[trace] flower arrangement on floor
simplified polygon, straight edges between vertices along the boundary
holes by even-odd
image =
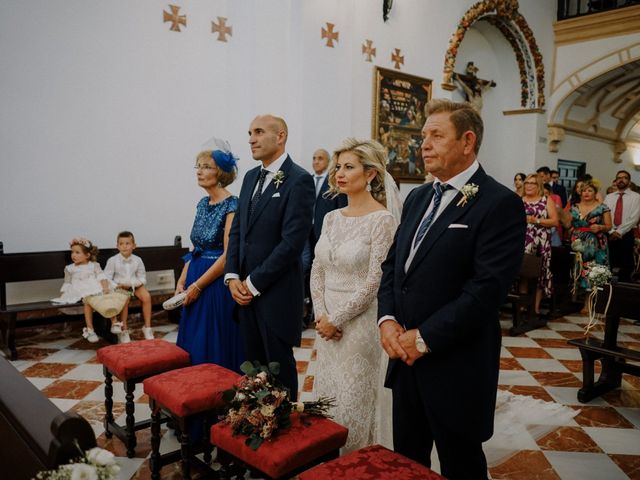
[[[116,462],[114,455],[110,452],[101,448],[95,447],[86,452],[74,462],[60,466],[54,470],[45,471],[39,472],[35,478],[37,480],[111,480],[115,478],[120,470],[120,468]],[[78,450],[81,451],[79,445]]]
[[[240,368],[244,375],[233,388],[224,392],[223,397],[228,409],[224,421],[230,424],[234,435],[247,435],[246,444],[255,451],[264,441],[270,439],[276,432],[291,426],[291,413],[295,411],[302,413],[300,418],[304,423],[304,415],[329,417],[328,410],[335,406],[335,398],[321,397],[315,402],[290,402],[288,390],[276,379],[280,369],[278,362],[273,362],[264,367],[261,363],[245,361]]]
[[[611,284],[612,273],[607,266],[595,264],[595,262],[589,263],[587,278],[591,287],[591,291],[588,295],[587,305],[588,311],[589,321],[585,329],[585,336],[588,336],[590,331],[596,324],[600,316],[595,311],[599,291],[603,291],[605,285]],[[604,311],[603,316],[606,316],[611,300],[612,292],[612,288],[609,288],[609,296]]]

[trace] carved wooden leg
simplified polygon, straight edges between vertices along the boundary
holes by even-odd
[[[108,367],[103,367],[103,371],[105,379],[105,415],[104,420],[105,436],[110,439],[113,435],[110,429],[110,425],[114,422],[113,411],[113,378],[111,372],[106,368]]]
[[[180,419],[180,428],[181,432],[180,437],[181,452],[181,456],[182,478],[187,480],[191,479],[190,470],[190,457],[191,453],[189,436],[188,429],[188,424],[186,419]]]
[[[213,447],[210,441],[210,427],[214,422],[209,415],[205,415],[205,417],[203,420],[203,433],[201,441],[203,442],[203,460],[206,464],[210,465],[212,460],[212,453]]]
[[[161,468],[159,448],[160,448],[160,436],[161,416],[159,408],[157,408],[153,399],[150,399],[151,417],[151,447],[152,447],[150,460],[151,478],[153,480],[160,480],[160,474]]]
[[[135,383],[131,381],[124,381],[125,391],[125,401],[126,423],[126,439],[127,455],[130,459],[134,457],[136,444],[135,425],[135,405],[133,400],[134,398]]]

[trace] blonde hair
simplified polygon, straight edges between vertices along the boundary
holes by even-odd
[[[543,182],[541,178],[539,177],[537,173],[531,173],[526,176],[523,183],[525,183],[531,178],[535,180],[538,187],[538,193],[540,196],[544,196],[544,191]],[[523,192],[524,190],[524,184],[523,186]]]
[[[337,196],[340,193],[335,180],[336,173],[335,169],[339,155],[343,153],[348,152],[355,154],[359,159],[365,171],[370,170],[375,170],[376,174],[370,183],[371,189],[371,194],[374,199],[386,207],[385,175],[386,169],[387,154],[385,148],[378,142],[374,140],[365,140],[348,137],[337,148],[334,152],[331,161],[328,178],[329,188],[327,195],[333,197]]]

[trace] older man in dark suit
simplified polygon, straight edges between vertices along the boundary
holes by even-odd
[[[261,162],[260,166],[248,171],[244,178],[239,199],[239,205],[230,230],[225,271],[225,280],[238,307],[237,314],[244,340],[246,358],[266,363],[275,361],[280,363],[280,379],[289,390],[292,398],[297,398],[298,384],[296,366],[292,347],[300,344],[303,306],[303,274],[301,254],[311,228],[314,198],[313,180],[306,170],[295,164],[285,151],[288,131],[285,121],[272,115],[264,115],[254,118],[249,130],[249,140],[253,158]]]
[[[469,103],[457,103],[447,100],[432,100],[427,107],[428,117],[423,129],[422,157],[426,168],[436,179],[433,183],[414,189],[404,204],[402,222],[383,268],[383,276],[379,292],[379,324],[382,344],[390,359],[386,385],[393,390],[393,421],[395,450],[425,465],[430,466],[430,452],[435,442],[443,476],[452,479],[487,479],[487,466],[481,443],[492,436],[499,368],[501,337],[498,309],[521,265],[525,233],[525,216],[521,199],[486,174],[476,159],[483,132],[483,123],[478,113]]]

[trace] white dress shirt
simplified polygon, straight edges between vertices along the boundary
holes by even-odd
[[[612,228],[609,233],[617,232],[622,236],[626,234],[638,224],[640,217],[640,194],[637,193],[628,188],[623,192],[622,201],[623,205],[622,216],[622,223],[617,226],[612,224]],[[610,208],[612,221],[613,222],[615,215],[615,211],[620,192],[616,191],[609,194],[605,197],[604,203]]]
[[[104,271],[105,274],[113,286],[120,285],[129,285],[135,288],[146,284],[146,273],[144,265],[140,257],[133,254],[126,258],[120,253],[108,259]]]
[[[441,182],[436,176],[433,183],[445,183],[451,187],[443,193],[440,205],[431,224],[422,239],[415,246],[415,240],[419,230],[419,226],[422,222],[429,214],[433,208],[434,200],[433,196],[428,207],[419,223],[413,238],[410,251],[404,266],[406,274],[414,258],[417,251],[421,244],[427,236],[430,229],[438,218],[455,197],[462,187],[466,184],[479,168],[479,164],[477,160],[473,160],[475,161],[466,169],[446,182]],[[387,320],[396,320],[394,316],[388,315],[381,317],[378,321],[378,326]]]
[[[285,151],[281,156],[267,167],[261,167],[268,171],[262,189],[262,194],[273,179],[275,173],[280,170],[288,155]],[[251,282],[250,275],[246,279],[247,286],[254,297],[260,296],[260,293],[257,289]],[[225,285],[228,284],[231,279],[241,279],[238,273],[227,273],[224,278]],[[259,182],[258,182],[252,193],[252,198],[256,194]]]

